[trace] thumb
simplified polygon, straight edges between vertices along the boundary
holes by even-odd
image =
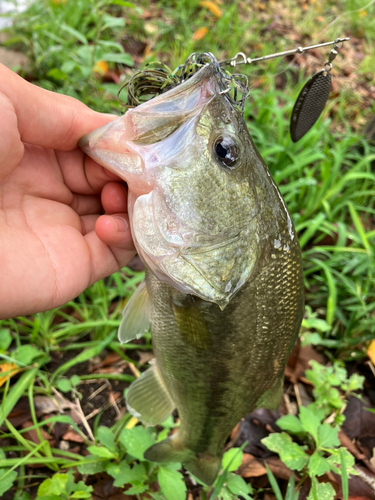
[[[88,133],[112,120],[115,116],[98,113],[92,110],[76,99],[42,89],[26,81],[0,63],[0,90],[13,107],[17,120],[20,141],[49,148],[61,150],[70,150],[76,148],[80,138]]]

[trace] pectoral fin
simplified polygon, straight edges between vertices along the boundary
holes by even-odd
[[[145,279],[140,285],[126,304],[123,313],[123,317],[118,332],[118,336],[121,343],[125,343],[135,339],[139,339],[150,329],[149,308],[149,299]]]
[[[174,409],[175,405],[166,388],[158,369],[156,360],[151,367],[143,373],[141,377],[132,383],[128,391],[126,399],[126,404],[129,411],[132,415],[140,420],[146,425],[156,425],[164,422]]]

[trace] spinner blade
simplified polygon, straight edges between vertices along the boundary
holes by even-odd
[[[292,112],[290,126],[290,130],[292,141],[296,142],[302,138],[311,128],[316,122],[323,110],[328,99],[331,87],[331,72],[324,69],[314,75],[303,87],[297,99]]]

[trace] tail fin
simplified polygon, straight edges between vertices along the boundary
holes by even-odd
[[[191,450],[184,448],[183,444],[176,437],[178,436],[173,436],[155,444],[146,450],[144,454],[145,459],[157,462],[181,462],[187,470],[188,470],[201,481],[208,485],[212,485],[215,480],[220,469],[221,461],[221,457],[217,456],[215,457],[209,454],[200,454],[200,457]]]

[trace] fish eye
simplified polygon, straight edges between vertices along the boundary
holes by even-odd
[[[220,136],[215,140],[214,145],[214,153],[218,161],[226,167],[233,168],[239,156],[239,149],[237,145],[231,137],[227,136]]]

